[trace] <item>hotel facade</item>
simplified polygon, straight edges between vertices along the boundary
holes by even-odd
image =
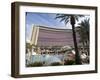
[[[32,31],[30,43],[34,45],[36,45],[42,47],[57,46],[63,46],[61,47],[66,46],[74,46],[72,33],[72,29],[61,29],[53,28],[42,26],[33,25],[32,27]],[[79,37],[77,33],[76,39],[77,37],[77,41],[79,44]]]

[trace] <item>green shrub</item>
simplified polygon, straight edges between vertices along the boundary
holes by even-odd
[[[75,61],[73,60],[68,60],[64,62],[64,65],[74,65],[75,63]]]
[[[62,64],[58,62],[53,62],[55,63],[51,63],[51,66],[55,66],[62,65]]]
[[[28,67],[32,67],[43,66],[42,62],[36,62],[32,63],[26,66]]]

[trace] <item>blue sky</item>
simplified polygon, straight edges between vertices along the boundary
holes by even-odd
[[[70,24],[66,25],[65,26],[64,22],[60,22],[60,20],[56,19],[55,20],[56,14],[50,13],[39,13],[27,12],[25,18],[26,16],[26,38],[29,38],[31,33],[30,33],[32,29],[32,26],[33,24],[38,25],[45,26],[53,28],[57,28],[64,29],[71,28]]]
[[[50,13],[36,13],[28,12],[26,16],[26,24],[31,25],[33,24],[46,26],[54,28],[66,28],[65,24],[63,22],[59,22],[58,18],[57,20],[56,18],[55,20],[56,14]]]
[[[60,20],[59,19],[55,19],[56,15],[55,13],[40,13],[30,12],[26,12],[26,17],[25,15],[26,21],[25,19],[26,23],[26,38],[30,39],[32,27],[33,24],[38,25],[49,27],[54,28],[67,29],[71,29],[71,26],[69,22],[66,26],[64,23],[65,22],[60,22]],[[77,24],[77,23],[76,22],[76,24]]]

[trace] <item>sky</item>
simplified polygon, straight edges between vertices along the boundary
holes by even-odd
[[[55,20],[56,14],[50,13],[37,13],[27,12],[26,19],[26,24],[32,25],[33,24],[46,26],[54,28],[65,28],[66,30],[66,27],[64,23],[63,22],[59,22],[58,18],[57,20],[56,18]]]
[[[64,23],[65,22],[60,22],[60,19],[55,19],[56,15],[55,13],[40,13],[30,12],[26,12],[26,17],[25,15],[26,21],[25,19],[26,23],[25,21],[26,27],[26,38],[29,39],[30,39],[32,28],[32,26],[33,24],[38,25],[49,27],[54,28],[67,29],[71,29],[71,26],[69,22],[66,26]],[[77,24],[76,23],[76,25],[77,25]]]

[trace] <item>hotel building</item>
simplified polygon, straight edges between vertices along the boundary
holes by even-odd
[[[40,46],[44,47],[43,46],[45,47],[52,46],[74,46],[72,33],[72,29],[60,29],[47,27],[41,26],[33,25],[32,29],[31,40],[30,39],[31,44],[36,45],[42,47]],[[79,44],[79,38],[77,34],[76,38],[77,36],[77,41]]]

